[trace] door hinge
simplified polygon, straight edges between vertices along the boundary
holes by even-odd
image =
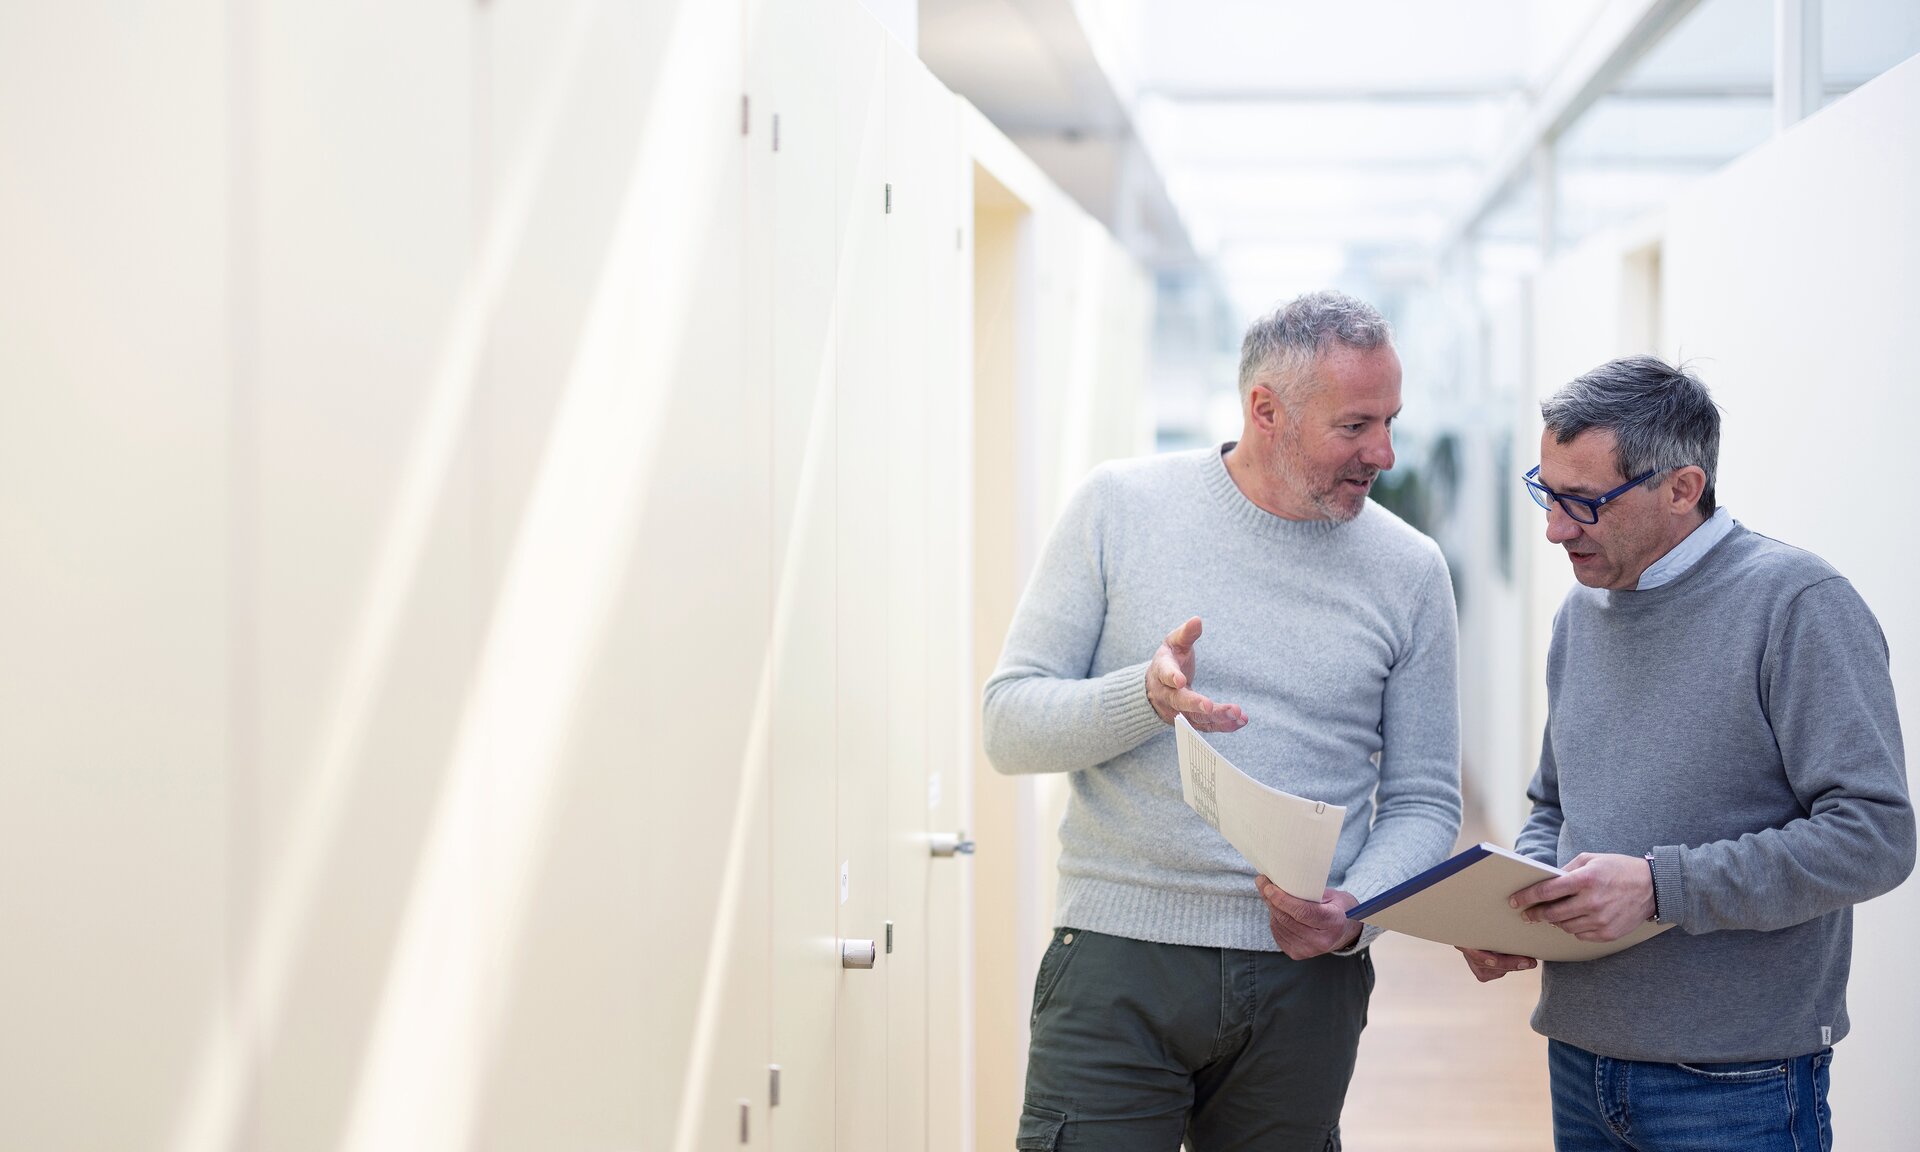
[[[771,131],[772,151],[777,153],[780,149],[780,115],[776,113],[771,117]]]
[[[894,950],[894,922],[890,920],[885,922],[885,950],[887,954],[891,954]]]
[[[778,1107],[781,1102],[781,1066],[777,1064],[770,1064],[769,1069],[769,1107]]]
[[[885,213],[891,214],[891,183],[885,184]]]
[[[749,1120],[750,1116],[750,1103],[744,1099],[739,1101],[740,1122],[739,1127],[739,1142],[744,1145],[750,1142]]]
[[[745,136],[750,134],[750,100],[749,95],[743,93],[741,100],[741,134]]]

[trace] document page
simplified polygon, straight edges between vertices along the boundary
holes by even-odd
[[[1184,801],[1231,844],[1252,865],[1290,895],[1316,902],[1322,898],[1346,808],[1307,799],[1267,786],[1244,773],[1207,743],[1182,715],[1174,723]]]

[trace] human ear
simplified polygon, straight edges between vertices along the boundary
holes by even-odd
[[[1695,509],[1704,491],[1706,482],[1704,470],[1696,466],[1689,465],[1675,470],[1670,477],[1668,495],[1670,510],[1675,515],[1689,514]]]
[[[1247,402],[1247,417],[1250,425],[1269,435],[1275,434],[1283,419],[1283,410],[1270,388],[1262,384],[1254,384],[1249,391]]]

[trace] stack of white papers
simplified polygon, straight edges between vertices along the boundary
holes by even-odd
[[[1317,902],[1322,899],[1346,808],[1299,797],[1261,783],[1238,768],[1205,742],[1184,716],[1177,716],[1174,725],[1184,801],[1260,872],[1293,897]]]

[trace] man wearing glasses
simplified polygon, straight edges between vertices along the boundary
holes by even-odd
[[[1851,906],[1895,888],[1914,867],[1915,830],[1885,641],[1875,618],[1849,582],[1818,557],[1748,530],[1715,503],[1719,413],[1700,380],[1651,356],[1613,360],[1565,386],[1542,404],[1541,462],[1523,481],[1547,514],[1547,539],[1566,550],[1577,582],[1556,616],[1548,658],[1549,718],[1518,851],[1569,870],[1515,894],[1514,907],[1586,940],[1615,940],[1650,918],[1678,928],[1595,962],[1546,964],[1533,1026],[1548,1037],[1556,1150],[1831,1148],[1827,1089],[1832,1047],[1850,1028],[1844,997],[1851,950]],[[1482,982],[1535,964],[1530,959],[1462,949]]]

